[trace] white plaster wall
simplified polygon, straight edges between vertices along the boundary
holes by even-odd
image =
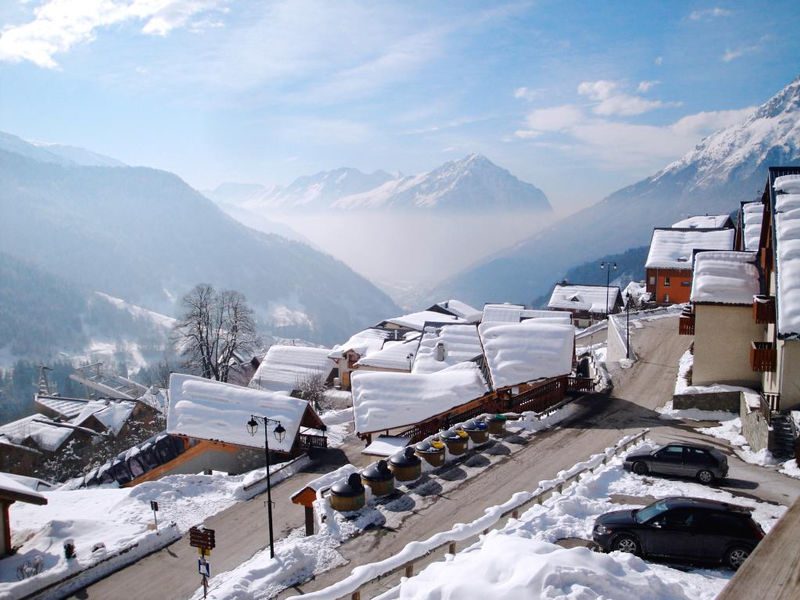
[[[752,316],[752,306],[725,306],[696,304],[695,311],[694,361],[692,376],[692,385],[710,385],[715,383],[753,387],[757,387],[761,381],[761,374],[752,370],[749,361],[751,342],[762,340],[764,335],[764,326],[756,324]]]

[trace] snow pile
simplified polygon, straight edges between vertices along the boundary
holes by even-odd
[[[649,269],[657,268],[664,269],[691,270],[694,250],[732,250],[735,232],[733,229],[714,230],[655,229],[652,236],[649,253],[645,267]]]
[[[566,375],[571,373],[575,330],[571,325],[547,322],[532,319],[518,323],[484,323],[479,326],[479,330],[486,360],[490,371],[494,388],[497,389],[539,379]]]
[[[251,387],[268,391],[289,393],[298,388],[300,383],[309,375],[320,374],[325,381],[334,367],[333,361],[327,356],[331,353],[331,349],[297,346],[272,345],[267,353],[250,382]]]
[[[638,304],[645,302],[650,300],[650,294],[646,289],[646,283],[643,281],[639,282],[635,281],[631,281],[626,287],[622,293],[624,303],[628,297],[629,297]]]
[[[439,328],[427,327],[423,334],[412,369],[412,373],[419,374],[428,374],[440,371],[457,363],[471,360],[479,356],[483,353],[476,325],[449,325]]]
[[[360,359],[357,364],[358,367],[368,367],[382,369],[389,369],[401,371],[410,371],[419,343],[419,338],[408,341],[398,342],[387,341],[382,349],[368,354]]]
[[[363,433],[384,430],[416,423],[482,396],[487,392],[488,388],[477,366],[470,362],[458,364],[433,374],[384,373],[360,371],[354,372],[352,378],[353,403],[356,431]]]
[[[677,222],[670,227],[679,229],[683,228],[690,229],[719,229],[725,226],[730,219],[728,215],[725,214],[721,215],[708,215],[692,216]]]
[[[754,296],[760,293],[760,281],[758,269],[755,264],[756,256],[754,252],[713,251],[698,253],[695,260],[694,275],[692,284],[691,301],[695,303],[717,303],[737,305],[752,305]]]
[[[748,463],[763,466],[774,466],[780,464],[780,461],[776,459],[768,449],[763,449],[757,452],[753,452],[748,444],[746,438],[741,434],[742,428],[741,419],[737,417],[722,423],[719,427],[702,428],[698,429],[698,432],[728,441],[732,446],[736,447],[736,454],[743,460]]]
[[[167,432],[201,439],[221,441],[242,446],[263,448],[263,434],[252,436],[247,431],[246,425],[252,414],[278,420],[287,431],[283,441],[271,440],[271,449],[287,453],[291,451],[303,415],[308,407],[308,402],[283,394],[257,390],[209,380],[199,377],[173,373],[170,377],[170,404],[167,416]]]
[[[609,310],[613,310],[618,300],[620,290],[618,286],[581,285],[560,285],[555,286],[548,304],[549,309],[561,309],[583,311],[604,315]]]
[[[764,206],[762,202],[758,201],[742,204],[742,213],[744,225],[744,249],[747,251],[757,251],[759,248],[763,217]]]
[[[777,260],[776,269],[777,273],[778,333],[782,336],[800,337],[800,193],[776,194],[775,201],[775,239]],[[782,189],[795,189],[789,187],[791,181],[782,182]],[[783,178],[777,178],[776,183],[776,191],[778,184]]]

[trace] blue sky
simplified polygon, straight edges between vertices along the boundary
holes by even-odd
[[[800,12],[794,2],[719,2],[419,2],[176,0],[8,0],[0,6],[0,129],[28,139],[83,146],[133,164],[168,169],[202,190],[227,181],[287,184],[295,177],[341,166],[416,173],[476,151],[542,188],[561,211],[599,201],[605,194],[655,172],[693,147],[705,134],[742,118],[747,108],[760,104],[800,74]]]

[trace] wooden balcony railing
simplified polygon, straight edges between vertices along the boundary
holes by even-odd
[[[695,331],[695,318],[693,314],[691,315],[682,315],[679,319],[679,335],[694,335]]]
[[[775,297],[765,296],[755,296],[753,303],[753,315],[754,321],[758,324],[773,324],[776,322],[775,301]]]
[[[775,345],[770,342],[752,342],[750,352],[750,364],[754,372],[772,372],[776,370],[777,352]]]

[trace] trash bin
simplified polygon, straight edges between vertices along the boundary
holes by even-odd
[[[476,444],[481,444],[488,441],[488,425],[482,421],[470,420],[463,424],[463,430],[467,432],[471,440]]]
[[[380,460],[365,468],[361,473],[361,480],[364,485],[369,485],[374,496],[382,496],[390,494],[394,491],[395,476],[389,468],[386,460]]]
[[[469,438],[467,433],[463,429],[461,430],[450,429],[441,433],[440,436],[442,440],[445,444],[449,453],[452,455],[461,455],[466,451]]]
[[[434,443],[425,441],[416,444],[414,449],[415,455],[423,459],[432,466],[437,467],[443,465],[445,461],[445,445],[440,441],[436,440]]]
[[[506,421],[508,420],[505,415],[496,414],[498,415],[492,415],[489,419],[489,433],[496,435],[501,435],[506,429]]]
[[[394,474],[397,481],[411,481],[420,477],[422,467],[420,458],[415,455],[415,449],[411,447],[406,447],[401,451],[392,456],[389,460],[389,468]]]
[[[365,489],[358,474],[352,473],[347,480],[343,480],[335,484],[331,487],[330,502],[333,509],[339,511],[351,511],[359,509],[363,507],[365,503]]]

